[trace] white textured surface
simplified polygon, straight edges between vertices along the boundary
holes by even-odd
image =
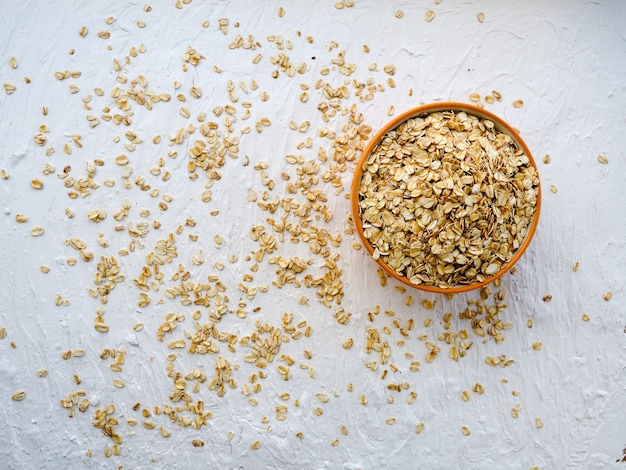
[[[155,2],[146,14],[143,2],[71,2],[5,1],[0,16],[0,81],[18,86],[14,93],[0,95],[0,165],[10,176],[0,180],[0,281],[0,324],[8,333],[0,342],[0,466],[4,468],[453,468],[611,468],[626,447],[625,349],[626,195],[625,188],[626,4],[616,1],[441,2],[357,1],[353,8],[335,9],[332,1],[284,2],[285,17],[277,17],[278,2],[193,2],[177,10],[173,1]],[[500,316],[514,325],[500,345],[474,336],[468,323],[456,316],[477,293],[456,296],[453,300],[411,292],[416,301],[410,309],[393,281],[381,288],[373,261],[351,247],[356,235],[343,234],[350,203],[321,182],[334,217],[329,223],[311,222],[342,236],[340,265],[345,293],[341,307],[353,314],[347,326],[338,324],[331,309],[319,304],[315,289],[271,286],[275,268],[265,257],[249,286],[268,283],[270,290],[248,300],[236,287],[251,265],[244,258],[259,246],[247,235],[252,224],[266,224],[271,215],[246,200],[248,189],[265,190],[254,164],[265,159],[276,186],[269,198],[288,196],[280,172],[296,173],[283,157],[291,153],[315,160],[320,146],[331,156],[331,140],[316,136],[323,124],[340,131],[347,118],[339,116],[324,124],[316,107],[323,97],[313,84],[320,77],[335,87],[353,79],[386,84],[369,102],[360,102],[351,83],[342,108],[355,104],[374,131],[386,121],[390,104],[399,112],[422,103],[440,100],[467,101],[470,93],[502,92],[503,100],[486,106],[518,129],[537,160],[543,187],[542,218],[533,243],[513,274],[504,277],[508,308]],[[252,333],[255,319],[279,326],[283,312],[294,312],[294,324],[305,319],[313,334],[282,345],[278,355],[290,354],[295,360],[289,382],[278,375],[279,357],[269,364],[254,408],[241,391],[255,367],[242,360],[248,349],[238,345],[234,354],[220,342],[220,354],[241,367],[232,374],[238,385],[220,398],[206,387],[214,374],[216,355],[192,355],[182,349],[174,366],[184,374],[201,366],[209,377],[192,399],[202,399],[213,416],[202,429],[182,428],[163,415],[152,417],[158,429],[145,430],[141,413],[131,410],[135,401],[150,409],[168,404],[173,385],[165,371],[168,342],[193,329],[192,310],[163,295],[178,262],[190,270],[193,282],[215,272],[226,286],[231,308],[245,300],[248,317],[226,315],[216,328],[241,336]],[[250,83],[254,78],[260,89],[240,98],[252,101],[251,118],[245,122],[240,100],[233,134],[250,124],[252,131],[241,139],[238,159],[227,158],[209,204],[199,201],[207,177],[188,180],[186,152],[200,136],[198,130],[181,145],[168,146],[168,135],[193,122],[199,110],[224,126],[210,111],[228,103],[226,81]],[[132,123],[128,128],[105,122],[90,130],[85,114],[101,115],[104,105],[119,113],[110,95],[117,82],[112,63],[143,43],[147,51],[122,66],[129,81],[142,73],[151,89],[172,94],[172,100],[148,111],[131,100]],[[144,309],[137,307],[139,291],[133,284],[156,240],[175,230],[190,215],[199,223],[177,235],[178,259],[163,268],[166,281]],[[105,309],[110,332],[102,335],[92,328],[98,301],[89,297],[99,256],[117,255],[125,280],[113,290]],[[152,211],[146,221],[161,220],[161,228],[150,232],[127,257],[116,254],[131,241],[127,231],[115,232],[113,214],[127,196],[133,202],[127,222],[138,223],[142,208]],[[391,361],[400,368],[383,379],[363,365],[378,358],[363,351],[368,326],[378,328],[391,347]],[[85,177],[84,161],[104,159],[94,178],[101,186],[86,198],[70,199],[57,173],[70,164],[74,178]],[[125,191],[114,157],[126,152],[136,175],[175,198],[166,212],[134,184]],[[457,364],[448,357],[448,346],[437,340],[446,311],[454,313],[453,329],[468,328],[475,344]],[[111,440],[90,424],[95,410],[113,403],[116,408],[122,455],[104,458]],[[291,63],[307,62],[305,75],[271,77],[276,46],[266,39],[272,33],[292,42]],[[273,255],[311,257],[310,273],[319,276],[322,259],[286,238]],[[70,419],[59,400],[76,389],[84,389],[92,406]],[[113,373],[99,356],[104,347],[126,348],[124,372]],[[155,334],[166,313],[184,313],[187,319],[161,344]],[[86,264],[64,241],[74,236],[85,240],[96,259]],[[342,49],[357,71],[347,78],[330,62]],[[227,48],[237,33],[262,43],[257,51]],[[181,71],[187,45],[206,56],[195,69]],[[421,333],[443,346],[439,357],[429,365]],[[387,383],[407,381],[417,395],[414,404],[407,404],[409,391],[389,392]],[[172,178],[165,183],[148,172],[161,156]],[[507,368],[489,368],[484,358],[504,354],[516,362]],[[404,326],[411,317],[416,325],[400,348],[394,318]],[[127,129],[144,140],[133,153],[122,148]],[[105,91],[86,112],[80,99],[96,87]],[[90,209],[107,209],[108,219],[96,225],[86,218]],[[312,122],[306,135],[288,129],[289,120]],[[81,77],[58,82],[53,74],[58,70],[81,71]],[[44,148],[32,140],[42,123],[50,128]],[[388,87],[383,65],[395,63],[395,90]],[[409,373],[405,351],[423,363],[418,373]],[[61,352],[83,347],[86,356],[63,361]],[[253,124],[264,115],[273,122],[258,135]],[[300,83],[310,84],[308,103],[299,103]],[[277,421],[275,408],[278,403],[288,406],[286,421]],[[202,267],[190,263],[200,248],[206,253]],[[38,224],[46,228],[43,237],[30,237],[29,230]],[[230,19],[226,37],[217,28],[222,16]],[[381,312],[371,324],[365,314],[379,304]],[[199,101],[188,94],[194,84],[205,92]],[[29,187],[34,176],[45,181],[41,192]],[[22,403],[9,398],[18,388],[27,391]],[[421,307],[421,300],[438,299],[432,312]],[[53,175],[40,175],[46,161],[57,168]],[[99,230],[109,239],[108,249],[97,245]],[[181,104],[191,109],[189,121],[178,115]],[[70,301],[69,306],[54,306],[57,293]],[[313,140],[311,149],[296,147],[307,135]],[[73,133],[82,134],[82,149],[70,142]],[[484,396],[470,390],[476,381],[484,384]],[[173,433],[167,440],[157,432],[162,424]],[[427,8],[436,12],[433,22],[423,21]],[[348,336],[356,342],[350,351],[341,347]],[[15,214],[26,213],[29,222],[16,224]],[[296,303],[301,294],[311,298],[308,307]],[[221,249],[214,248],[215,233],[225,240]],[[112,32],[108,41],[96,36],[101,29]],[[348,189],[352,164],[341,178]],[[124,379],[126,388],[114,388],[113,378]],[[189,97],[184,105],[174,98],[180,91]],[[117,182],[112,189],[101,184],[109,176]],[[81,25],[90,29],[86,39],[77,35]],[[512,418],[510,409],[520,404],[519,419]],[[268,102],[258,100],[262,89],[270,92]],[[132,331],[137,320],[146,324],[142,332]],[[19,60],[16,70],[8,67],[11,55]],[[74,267],[65,262],[71,255],[80,258]],[[222,272],[212,267],[216,260],[227,265]],[[192,439],[203,439],[205,447],[192,447]],[[251,59],[258,51],[264,56],[256,66]],[[608,156],[608,166],[596,161],[599,154]],[[77,214],[70,220],[64,215],[67,206]],[[511,106],[516,98],[525,101],[522,109]],[[319,392],[329,395],[327,404],[315,397]],[[300,364],[316,368],[315,379]],[[470,391],[469,403],[461,400],[462,390]],[[46,378],[36,377],[42,367],[50,372]],[[66,142],[73,148],[70,156],[61,149]],[[79,86],[78,94],[68,92],[70,83]],[[543,419],[544,428],[535,428],[535,417]],[[547,152],[552,163],[540,163]],[[393,319],[381,311],[395,310]],[[376,61],[379,71],[367,70]]]

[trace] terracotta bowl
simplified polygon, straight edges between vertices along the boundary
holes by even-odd
[[[455,102],[439,102],[424,105],[408,110],[390,121],[374,135],[362,153],[356,167],[352,182],[351,193],[352,216],[358,233],[368,253],[372,255],[374,251],[373,247],[365,237],[361,219],[359,204],[359,187],[365,163],[374,149],[388,132],[399,126],[403,122],[412,118],[442,111],[464,112],[493,122],[496,130],[509,135],[528,158],[532,166],[538,174],[536,164],[529,149],[515,130],[501,118],[486,110],[473,105]],[[381,268],[392,277],[408,286],[429,292],[450,294],[464,292],[480,288],[492,282],[509,271],[522,256],[528,247],[535,233],[539,220],[541,200],[541,188],[539,183],[537,187],[537,201],[534,215],[527,230],[527,234],[511,259],[496,273],[480,282],[449,287],[445,288],[411,283],[408,278],[398,273],[379,258],[376,261]]]

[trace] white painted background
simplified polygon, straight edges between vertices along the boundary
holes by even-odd
[[[0,181],[0,280],[0,325],[8,332],[0,344],[0,460],[2,468],[386,468],[567,469],[619,468],[626,440],[624,272],[626,268],[625,189],[626,6],[618,1],[495,2],[363,1],[338,11],[332,1],[283,2],[285,17],[276,15],[281,2],[192,2],[178,10],[172,2],[151,2],[152,12],[144,13],[144,2],[6,2],[0,15],[0,81],[18,86],[11,96],[0,91],[0,166],[10,177]],[[445,312],[454,313],[453,329],[470,327],[456,316],[477,293],[445,297],[397,291],[394,281],[380,287],[374,261],[352,247],[356,235],[345,234],[349,200],[326,187],[334,220],[317,224],[344,236],[339,251],[345,295],[341,306],[353,314],[348,325],[339,325],[311,288],[274,288],[248,301],[236,287],[250,267],[244,257],[258,247],[247,235],[252,224],[265,224],[268,214],[247,201],[248,188],[263,189],[253,164],[265,159],[277,184],[271,196],[286,196],[280,172],[296,173],[283,157],[293,152],[315,160],[318,146],[330,151],[330,140],[318,138],[320,93],[313,86],[324,66],[332,69],[323,79],[335,86],[352,79],[386,84],[385,64],[395,64],[395,88],[375,93],[375,99],[362,104],[352,89],[343,106],[354,104],[374,130],[386,123],[390,104],[398,112],[423,103],[442,100],[468,101],[470,93],[488,94],[497,89],[504,99],[486,107],[517,127],[538,162],[543,189],[542,217],[534,241],[513,275],[504,277],[508,308],[500,317],[514,324],[501,345],[478,338],[466,357],[457,363],[448,358],[446,344],[436,361],[427,365],[421,333],[436,341]],[[149,408],[166,405],[173,385],[166,375],[167,342],[193,326],[191,310],[153,291],[149,307],[137,308],[138,292],[131,280],[140,273],[145,254],[189,215],[199,223],[177,237],[179,259],[197,281],[218,273],[234,306],[243,297],[250,312],[245,320],[229,315],[217,327],[241,335],[251,332],[256,319],[279,326],[283,311],[312,326],[312,336],[283,344],[280,353],[296,358],[288,383],[277,374],[278,358],[270,364],[255,408],[240,391],[255,368],[244,362],[245,348],[220,353],[241,368],[232,374],[239,386],[221,399],[203,385],[198,395],[214,415],[206,428],[185,430],[162,416],[153,416],[157,429],[144,429],[141,414],[131,408],[136,401]],[[188,124],[204,109],[213,121],[212,108],[227,104],[226,81],[249,83],[255,78],[260,89],[250,95],[252,118],[234,123],[235,133],[250,124],[253,131],[241,138],[239,159],[228,159],[208,204],[200,202],[205,176],[188,181],[186,150],[200,134],[196,132],[184,145],[168,147],[168,135]],[[78,254],[63,242],[72,236],[84,239],[97,257],[114,255],[131,240],[125,232],[114,232],[113,213],[127,196],[133,202],[127,222],[138,223],[141,209],[150,209],[149,223],[158,218],[163,226],[149,233],[135,253],[118,257],[126,279],[111,293],[105,316],[112,329],[107,335],[94,331],[92,324],[98,302],[89,296],[97,261],[68,266],[67,258]],[[121,71],[129,80],[142,73],[153,90],[172,93],[172,101],[155,105],[151,113],[131,102],[135,115],[129,129],[104,122],[93,130],[88,127],[81,98],[101,86],[106,96],[92,99],[93,113],[100,115],[117,83],[112,63],[143,43],[147,49]],[[401,369],[384,380],[363,365],[376,357],[364,353],[366,328],[391,326],[392,361]],[[95,178],[101,186],[90,197],[71,200],[56,173],[69,164],[75,177],[85,176],[84,161],[105,159]],[[175,198],[165,213],[137,186],[123,190],[119,167],[112,160],[121,153],[128,153],[134,173]],[[292,41],[291,63],[307,62],[306,74],[272,79],[270,58],[279,52],[267,38],[271,33]],[[122,455],[104,458],[111,441],[90,424],[94,410],[115,404]],[[92,403],[88,410],[69,419],[59,400],[80,387]],[[186,372],[202,366],[211,379],[216,356],[192,356],[181,349],[177,367]],[[156,329],[171,310],[188,317],[164,344],[156,340]],[[115,374],[99,356],[104,347],[126,348],[124,372]],[[286,240],[274,255],[313,257],[311,272],[319,273],[320,258]],[[112,139],[131,129],[145,142],[129,153]],[[340,74],[331,62],[340,50],[357,69],[350,78]],[[182,56],[191,45],[207,58],[184,74]],[[404,326],[411,317],[416,325],[402,348],[391,322],[395,317]],[[258,51],[227,48],[237,33],[262,43]],[[265,258],[252,284],[271,284],[275,269]],[[148,173],[162,155],[172,176],[166,184]],[[388,392],[387,383],[407,381],[418,398],[407,405],[408,392]],[[484,358],[504,354],[516,362],[506,369],[488,367]],[[68,155],[61,149],[74,133],[81,133],[83,145]],[[94,208],[106,208],[109,217],[98,225],[85,217]],[[50,128],[45,148],[37,146],[32,138],[44,123]],[[370,324],[365,315],[376,306],[396,312],[393,318],[381,314]],[[312,122],[306,135],[289,130],[289,120]],[[82,71],[80,78],[57,81],[53,74],[58,70]],[[410,373],[404,352],[412,352],[422,365],[418,373]],[[63,361],[62,351],[83,348],[86,356]],[[278,403],[288,405],[287,420],[277,421],[274,409]],[[264,115],[273,122],[258,135],[253,124]],[[203,248],[206,264],[194,268],[190,258]],[[300,83],[310,84],[308,103],[299,103]],[[200,100],[191,99],[187,90],[195,84],[205,92]],[[32,238],[28,231],[38,224],[45,228],[44,237]],[[229,18],[228,36],[218,30],[218,18]],[[12,401],[10,396],[20,388],[27,393],[24,402]],[[102,249],[95,239],[102,230],[111,246]],[[181,104],[190,108],[192,119],[186,120],[177,113]],[[45,181],[41,192],[29,187],[34,176]],[[436,308],[427,312],[420,303],[424,299],[437,300]],[[46,161],[57,168],[54,175],[40,175]],[[295,148],[308,135],[314,140],[311,149]],[[55,307],[57,293],[70,301],[69,306]],[[340,132],[344,117],[325,124]],[[173,433],[168,440],[157,433],[162,424]],[[214,234],[225,239],[221,250],[214,249]],[[471,392],[474,383],[483,383],[484,396]],[[29,222],[16,224],[15,214],[26,213]],[[308,307],[296,303],[301,294],[311,298]],[[432,23],[423,21],[428,8],[436,13]],[[349,189],[351,166],[343,175],[344,187]],[[354,337],[354,347],[344,351],[342,342]],[[126,388],[114,388],[113,378],[124,379]],[[112,189],[101,184],[108,176],[117,182]],[[174,99],[179,91],[189,96],[185,104]],[[86,39],[77,35],[81,25],[90,29]],[[299,364],[316,368],[315,380]],[[227,265],[221,273],[212,267],[216,260]],[[100,30],[112,32],[109,40],[97,38]],[[511,417],[511,408],[520,404],[519,419]],[[261,90],[269,91],[269,101],[259,102]],[[8,67],[11,55],[18,59],[18,69]],[[404,304],[409,293],[416,299],[412,308]],[[143,332],[132,331],[136,321],[144,322]],[[471,391],[469,403],[461,400],[462,390]],[[192,447],[192,439],[203,439],[205,447]],[[315,394],[324,392],[330,399],[322,404]],[[199,233],[199,242],[190,242],[187,233]],[[598,163],[599,154],[609,157],[608,166]],[[77,214],[70,220],[64,215],[67,206]],[[251,63],[257,51],[264,56],[257,65]],[[70,95],[69,84],[78,85],[80,92]],[[163,137],[160,145],[150,143],[157,133]],[[50,372],[46,378],[36,377],[42,367]],[[44,156],[48,146],[56,146],[55,154]],[[366,407],[359,403],[361,393],[369,398]],[[168,150],[179,151],[176,159],[167,158]],[[530,346],[540,340],[544,347],[537,351]],[[376,61],[379,71],[367,70]],[[289,391],[288,402],[278,396]],[[511,106],[519,98],[523,108]]]

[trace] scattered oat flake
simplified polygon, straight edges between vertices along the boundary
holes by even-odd
[[[551,158],[549,154],[546,154],[543,158],[543,163],[545,164],[549,164],[551,162]]]
[[[16,86],[10,83],[4,83],[5,92],[10,95],[11,94],[16,91]]]
[[[25,391],[23,390],[18,390],[11,395],[11,399],[15,401],[21,401],[25,399],[26,395]]]
[[[604,164],[608,164],[609,162],[608,158],[607,157],[603,155],[599,155],[597,158],[600,163]]]
[[[519,108],[523,107],[523,100],[518,100],[520,99],[513,101],[513,105],[515,108]]]
[[[484,22],[485,16],[483,12],[479,12],[477,15],[477,18],[480,23],[482,23]]]
[[[484,388],[482,384],[478,383],[477,383],[473,386],[472,390],[480,395],[482,395],[484,392]]]
[[[432,10],[427,10],[424,18],[426,22],[430,22],[434,19],[435,15],[435,12]]]
[[[395,17],[399,19],[404,17],[404,12],[401,10],[396,10],[394,14]]]
[[[589,315],[587,313],[583,313],[582,317],[583,321],[589,321],[590,319]]]
[[[608,291],[603,295],[603,299],[608,302],[609,301],[612,299],[612,295],[613,295],[611,291]]]
[[[557,193],[558,191],[558,189],[556,185],[550,185],[550,191],[553,193]]]
[[[31,228],[30,234],[35,237],[38,237],[44,234],[44,230],[43,227],[39,226],[37,226],[32,229]]]

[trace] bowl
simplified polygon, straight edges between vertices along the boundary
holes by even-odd
[[[515,129],[493,113],[473,105],[456,102],[440,102],[422,105],[406,111],[391,120],[375,134],[361,154],[354,173],[351,190],[351,201],[353,222],[365,249],[385,272],[405,285],[428,292],[450,294],[464,292],[483,287],[505,274],[519,261],[531,242],[538,224],[541,204],[541,189],[536,165],[530,151]],[[435,122],[427,126],[436,126],[440,115],[454,122],[446,123],[446,132],[466,130],[459,127],[475,123],[474,116],[482,123],[482,127],[493,134],[493,142],[469,135],[452,146],[460,157],[449,153],[451,142],[441,144],[429,136],[420,148],[413,140],[403,144],[386,138],[391,131],[401,142],[405,135],[397,136],[401,129],[419,133],[429,115]],[[499,249],[488,259],[485,249],[493,246]],[[488,170],[480,169],[483,162],[472,158],[486,158]],[[486,150],[483,157],[475,157],[478,146]],[[481,235],[493,233],[498,237],[478,237],[476,230],[482,230]],[[426,168],[438,170],[444,165],[449,165],[436,175]],[[450,188],[452,180],[465,186]],[[487,185],[484,181],[492,177],[498,178]],[[399,163],[409,154],[408,164]],[[398,170],[394,175],[386,173],[393,168]],[[440,240],[454,240],[442,246]],[[454,176],[449,174],[458,163]],[[371,183],[372,175],[377,178],[375,184]],[[530,201],[523,207],[521,200]],[[393,236],[386,238],[381,234],[389,234]],[[499,169],[492,173],[491,166]],[[511,193],[501,188],[510,188]],[[404,152],[399,158],[397,152]]]

